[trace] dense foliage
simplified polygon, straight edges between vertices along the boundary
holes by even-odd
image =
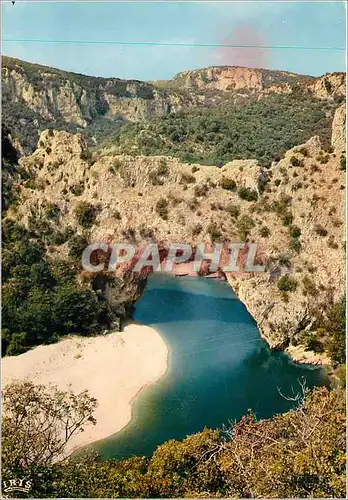
[[[105,302],[100,300],[92,289],[78,285],[76,279],[78,267],[70,261],[51,261],[46,255],[44,243],[25,228],[10,220],[6,220],[3,224],[3,246],[2,267],[3,279],[2,302],[2,353],[10,355],[22,353],[32,346],[56,341],[59,336],[72,333],[84,334],[96,331],[107,313]]]
[[[177,157],[186,162],[220,166],[233,159],[242,159],[255,158],[265,165],[270,165],[271,161],[279,159],[288,149],[304,142],[314,135],[319,135],[324,143],[328,143],[331,133],[332,114],[337,104],[317,99],[310,94],[298,89],[289,94],[272,94],[257,101],[249,101],[243,105],[227,102],[220,106],[213,108],[196,109],[167,116],[140,123],[128,124],[122,127],[117,126],[115,132],[111,133],[109,123],[106,138],[103,145],[107,147],[115,147],[119,152],[149,155],[169,155]]]
[[[346,364],[346,297],[344,297],[330,309],[326,326],[327,334],[326,347],[330,356],[334,363],[341,364]]]
[[[64,446],[74,434],[83,431],[84,425],[97,423],[93,415],[98,402],[85,391],[77,395],[70,391],[63,391],[51,386],[36,385],[31,382],[13,382],[4,389],[2,398],[4,414],[2,424],[2,473],[5,474],[20,470],[21,468],[32,469],[38,464],[44,466],[64,457]]]
[[[3,464],[4,478],[25,477],[33,480],[32,497],[85,498],[170,497],[291,498],[320,497],[345,498],[346,479],[345,452],[345,392],[341,389],[330,391],[325,388],[318,388],[306,393],[301,391],[295,398],[295,409],[267,420],[257,421],[254,415],[250,413],[222,431],[206,429],[181,441],[169,440],[157,448],[151,457],[133,457],[123,460],[108,460],[103,462],[95,456],[84,456],[66,461],[56,461],[57,453],[51,460],[46,444],[48,439],[52,445],[51,449],[57,450],[57,430],[66,415],[75,426],[80,420],[75,417],[81,412],[85,423],[92,415],[94,402],[85,395],[83,399],[62,393],[49,395],[46,390],[38,391],[25,385],[12,388],[6,395],[6,404],[12,411],[3,428]],[[41,433],[35,433],[36,425],[41,425],[46,416],[52,418],[52,424],[42,438]],[[23,401],[30,401],[30,411],[13,428],[14,418],[22,415]],[[26,446],[26,428],[31,432],[30,446]],[[18,460],[18,449],[22,452],[22,460]],[[81,429],[78,423],[76,431]]]
[[[3,191],[2,250],[2,355],[13,355],[22,353],[35,345],[55,342],[60,336],[72,333],[85,334],[95,332],[108,325],[111,319],[111,313],[105,300],[94,292],[91,286],[79,284],[77,279],[82,252],[88,243],[86,236],[75,234],[70,227],[63,232],[57,230],[53,223],[59,218],[60,211],[58,206],[51,203],[47,204],[44,216],[29,215],[27,228],[7,216],[7,210],[19,201],[16,188],[29,174],[21,170],[18,161],[19,155],[13,144],[10,131],[7,127],[3,127],[2,144],[3,163],[2,182]],[[94,208],[88,205],[78,206],[76,216],[82,226],[89,227],[94,217]],[[48,258],[47,248],[52,244],[59,245],[66,242],[68,247],[68,260]]]

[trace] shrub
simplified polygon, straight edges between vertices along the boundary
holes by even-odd
[[[293,215],[289,212],[284,215],[282,219],[284,227],[285,226],[290,226],[293,220]]]
[[[301,234],[301,229],[297,226],[290,226],[289,231],[290,229],[290,236],[293,238],[298,238]]]
[[[58,205],[57,204],[49,203],[48,203],[45,210],[45,214],[48,219],[56,219],[59,217],[60,213],[60,209]]]
[[[191,232],[193,237],[194,237],[200,234],[203,228],[202,225],[203,224],[197,223],[192,227]]]
[[[116,159],[112,165],[108,167],[110,168],[108,169],[110,173],[114,174],[120,170],[121,169],[123,165],[121,161]]]
[[[330,157],[330,155],[328,154],[323,154],[323,151],[321,151],[319,155],[316,158],[316,160],[320,162],[321,164],[325,164],[329,161]]]
[[[323,237],[327,236],[328,232],[322,225],[318,224],[316,224],[314,228],[315,233]]]
[[[191,211],[195,211],[198,208],[199,204],[198,200],[195,198],[193,198],[189,200],[188,199],[187,204]]]
[[[248,201],[257,201],[258,199],[258,195],[257,191],[246,187],[242,187],[238,190],[238,194],[241,199]]]
[[[75,207],[74,212],[76,218],[78,222],[83,228],[87,229],[91,227],[94,223],[96,218],[96,210],[94,206],[89,203],[85,201],[82,201]]]
[[[274,181],[274,185],[278,187],[281,183],[281,179],[277,179]]]
[[[193,175],[184,173],[185,174],[182,174],[180,183],[182,184],[186,184],[195,183],[196,180],[194,176]]]
[[[293,236],[290,241],[290,249],[295,251],[298,252],[301,250],[301,244],[298,238],[294,238]]]
[[[246,240],[251,230],[255,225],[254,221],[248,216],[247,215],[243,215],[238,219],[237,224],[238,233],[243,241]]]
[[[85,235],[74,235],[69,238],[68,243],[68,253],[69,257],[75,261],[80,262],[82,257],[82,254],[85,249],[88,245],[89,243]]]
[[[90,165],[88,166],[92,166],[94,163],[94,162],[91,151],[87,149],[80,153],[80,159],[87,162]]]
[[[317,164],[313,163],[312,165],[311,163],[310,172],[311,174],[318,173],[316,172],[321,172],[321,170],[319,166]]]
[[[167,162],[165,158],[161,158],[159,163],[158,172],[159,175],[167,175],[168,173],[168,169]]]
[[[207,184],[204,184],[200,185],[196,185],[194,188],[194,192],[195,196],[200,197],[205,196],[209,190],[209,188]]]
[[[285,254],[280,254],[278,258],[278,261],[281,266],[285,266],[289,268],[291,267],[291,261],[289,255]]]
[[[78,183],[77,183],[71,186],[70,185],[70,190],[73,194],[77,196],[81,196],[83,194],[84,188],[84,183],[82,182]]]
[[[307,148],[303,147],[302,147],[298,150],[301,155],[302,153],[302,155],[307,157],[309,154]]]
[[[149,173],[149,178],[152,184],[155,185],[163,185],[164,183],[164,177],[168,175],[169,171],[168,169],[166,160],[164,158],[160,158],[159,166],[154,170]]]
[[[215,241],[220,239],[222,235],[221,231],[218,228],[216,223],[211,222],[208,227],[207,230],[208,234],[209,234],[212,241]]]
[[[301,160],[298,158],[294,156],[293,155],[290,159],[290,164],[295,167],[302,167],[304,164],[303,160]]]
[[[223,177],[220,182],[220,187],[224,189],[232,191],[236,190],[236,183],[233,179],[225,177]]]
[[[346,156],[342,155],[340,159],[340,170],[345,171],[346,171]]]
[[[326,347],[329,355],[334,362],[335,363],[345,363],[346,359],[346,298],[344,297],[329,310],[326,328],[329,337],[326,343]]]
[[[283,292],[293,292],[296,290],[297,286],[297,281],[289,275],[284,275],[278,280],[278,284],[277,285],[279,290]]]
[[[303,279],[303,285],[305,292],[313,296],[317,294],[317,289],[314,282],[309,276],[305,276]]]
[[[260,230],[260,235],[265,238],[269,236],[271,234],[269,228],[265,226],[263,226]]]
[[[157,202],[155,208],[156,211],[162,219],[167,220],[168,218],[168,204],[169,206],[168,200],[164,198],[160,198]]]
[[[240,208],[239,206],[232,203],[229,203],[226,207],[226,212],[227,212],[233,217],[237,219],[240,213]]]
[[[333,235],[330,235],[328,239],[328,240],[327,244],[329,248],[335,249],[339,248],[339,245],[335,242],[334,237]]]

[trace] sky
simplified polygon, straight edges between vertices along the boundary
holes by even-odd
[[[59,2],[48,0],[42,2],[17,0],[13,6],[10,1],[2,0],[2,54],[25,60],[80,73],[98,76],[145,80],[169,79],[181,71],[217,65],[234,65],[285,70],[304,74],[319,75],[334,71],[345,71],[345,50],[336,50],[345,48],[346,15],[344,2],[326,1],[288,2],[284,1],[232,2],[169,2],[129,2]],[[224,47],[219,45],[252,45],[272,48],[247,48]],[[296,47],[292,48],[273,48],[276,46]],[[122,44],[128,42],[136,45]]]

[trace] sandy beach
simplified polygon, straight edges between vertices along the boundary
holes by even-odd
[[[131,419],[131,402],[141,389],[154,382],[166,373],[167,366],[168,350],[165,342],[157,331],[149,327],[131,322],[122,331],[94,337],[68,337],[55,344],[37,347],[21,355],[2,358],[2,380],[3,388],[13,380],[28,380],[40,384],[53,384],[62,389],[69,389],[76,393],[86,390],[99,401],[95,413],[97,425],[87,425],[83,432],[71,438],[65,451],[70,454],[82,446],[107,437],[121,430]]]

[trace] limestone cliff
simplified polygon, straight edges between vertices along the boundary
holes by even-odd
[[[345,98],[346,94],[346,77],[345,73],[339,73],[330,73],[318,78],[314,79],[308,86],[308,90],[314,93],[318,98],[323,99]]]
[[[335,73],[319,78],[315,78],[282,71],[225,66],[208,68],[181,73],[169,81],[153,82],[143,82],[135,80],[123,80],[119,78],[101,78],[72,73],[7,57],[2,57],[2,93],[3,119],[18,136],[26,153],[33,152],[37,145],[38,133],[47,127],[75,132],[82,130],[99,121],[103,121],[105,127],[109,124],[141,121],[172,114],[195,107],[212,107],[228,101],[235,102],[244,102],[250,99],[259,99],[270,93],[290,93],[299,86],[308,90],[321,99],[343,98],[345,94],[345,78],[343,73]]]
[[[80,233],[85,232],[76,221],[76,208],[83,200],[95,208],[96,218],[87,235],[91,242],[131,241],[139,244],[146,241],[158,241],[165,247],[169,242],[210,242],[214,240],[237,242],[245,240],[258,242],[258,260],[266,265],[266,272],[252,275],[241,272],[227,275],[227,279],[255,319],[263,336],[272,348],[285,348],[290,342],[297,343],[301,330],[310,331],[325,312],[329,304],[339,300],[345,290],[344,175],[339,166],[339,156],[336,151],[329,153],[323,150],[318,138],[314,137],[305,144],[288,151],[282,159],[268,170],[262,167],[254,160],[235,160],[219,168],[208,166],[183,164],[174,158],[115,155],[101,151],[86,160],[85,145],[81,137],[64,132],[46,131],[41,134],[38,148],[33,155],[20,159],[20,165],[23,170],[31,173],[35,180],[24,181],[20,188],[22,201],[10,215],[28,224],[30,216],[35,215],[38,219],[45,218],[47,207],[53,204],[59,208],[59,218],[53,223],[54,231],[69,227]],[[247,188],[258,193],[258,200],[249,201],[241,195],[241,188]],[[279,281],[283,276],[290,277],[294,286],[287,291],[280,290]],[[50,245],[49,251],[54,255],[67,252],[65,245]],[[236,189],[225,180],[235,180]],[[158,201],[166,210],[158,210]]]
[[[173,80],[173,82],[185,88],[205,90],[232,91],[242,91],[261,92],[270,88],[276,89],[277,88],[285,90],[286,86],[292,83],[297,83],[301,81],[306,81],[311,79],[310,77],[283,71],[275,71],[233,66],[223,66],[219,67],[213,67],[179,73]]]
[[[2,71],[2,101],[5,118],[10,120],[14,115],[18,115],[19,123],[13,123],[21,135],[26,135],[26,127],[33,127],[39,130],[48,126],[65,129],[76,130],[84,128],[93,121],[101,118],[137,121],[167,114],[195,104],[195,100],[189,95],[183,96],[174,90],[168,92],[151,84],[134,80],[124,80],[117,78],[106,79],[75,74],[10,58],[4,56]],[[26,146],[27,151],[36,146],[36,141],[29,141]]]

